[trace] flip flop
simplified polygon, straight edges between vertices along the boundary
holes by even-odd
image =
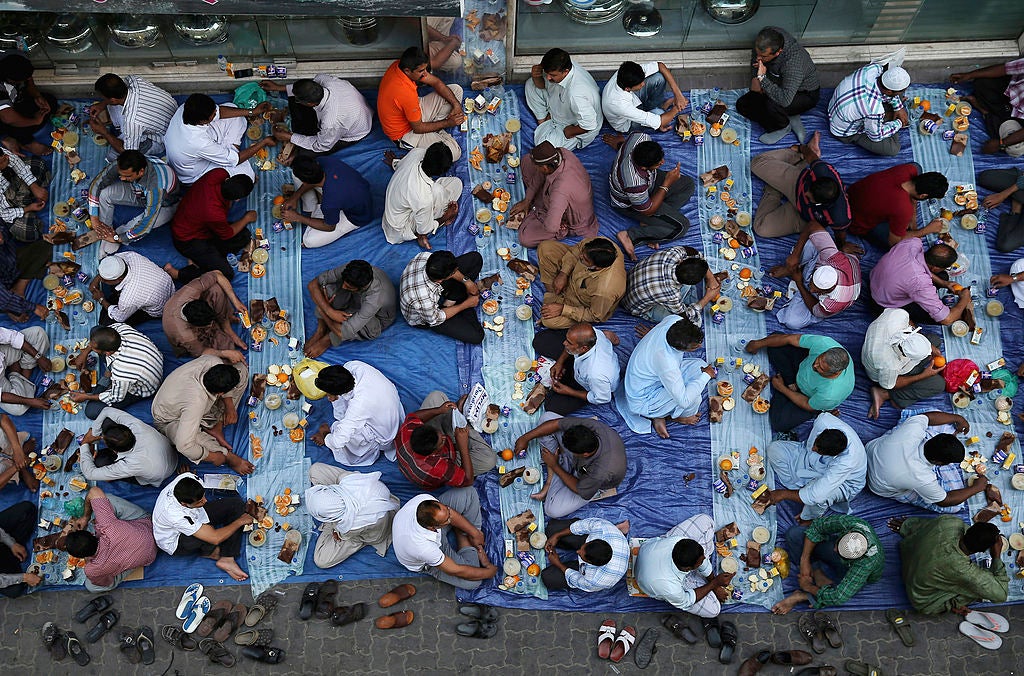
[[[699,639],[682,616],[675,614],[668,614],[663,616],[662,621],[662,625],[666,628],[677,638],[689,644],[696,644]]]
[[[43,626],[41,633],[42,640],[44,645],[49,651],[52,658],[57,661],[64,660],[67,656],[66,647],[63,638],[63,634],[57,625],[52,622],[46,622]]]
[[[636,630],[631,626],[626,626],[619,632],[612,649],[609,659],[613,662],[620,662],[630,651],[636,640]]]
[[[141,656],[136,639],[136,634],[134,629],[125,627],[120,630],[119,637],[119,650],[131,664],[138,664],[141,660]]]
[[[152,665],[155,661],[155,652],[154,633],[152,628],[144,625],[140,629],[135,641],[136,641],[143,665]]]
[[[194,632],[210,610],[211,604],[208,597],[204,596],[198,599],[192,607],[182,626],[182,630],[186,633],[190,634]]]
[[[228,600],[222,600],[215,603],[199,624],[195,634],[202,638],[208,637],[217,627],[233,606],[232,602]]]
[[[483,622],[475,620],[470,622],[457,624],[455,628],[456,633],[462,636],[473,638],[488,639],[493,637],[497,632],[497,625],[492,622]]]
[[[721,631],[720,629],[722,644],[718,659],[721,664],[731,664],[733,660],[738,640],[738,634],[737,629],[734,623],[730,621],[726,621],[721,624]]]
[[[319,589],[317,607],[316,605],[315,614],[318,619],[329,619],[334,611],[335,605],[336,595],[338,591],[338,581],[334,579],[330,579],[321,584]]]
[[[245,626],[252,627],[271,614],[278,604],[278,597],[275,592],[269,591],[263,593],[257,598],[255,603],[249,610],[245,618]]]
[[[298,615],[299,619],[305,621],[311,618],[318,603],[319,589],[319,584],[314,582],[306,584],[301,600]]]
[[[247,646],[242,649],[242,654],[247,657],[263,663],[272,664],[280,663],[285,658],[285,651],[281,648],[261,646]]]
[[[843,647],[844,643],[839,628],[837,619],[827,613],[821,612],[814,612],[814,618],[818,631],[822,633],[829,644],[834,649],[838,649]]]
[[[193,583],[186,588],[183,594],[176,611],[176,617],[181,620],[185,620],[188,616],[193,606],[202,595],[204,588],[202,584],[197,583]]]
[[[67,654],[71,655],[75,661],[80,666],[84,666],[88,665],[91,659],[89,655],[73,631],[69,631],[64,634],[64,643]]]
[[[1003,642],[1001,637],[994,633],[965,620],[960,623],[958,628],[961,633],[970,638],[983,648],[991,650],[996,650],[1000,648]]]
[[[655,628],[649,628],[637,644],[634,656],[634,661],[637,667],[641,669],[647,668],[650,664],[654,655],[657,651],[657,640],[659,636],[659,631]]]
[[[823,654],[825,650],[825,643],[824,638],[817,625],[812,614],[808,612],[802,612],[799,617],[797,624],[799,632],[807,639],[813,651],[817,654]]]
[[[381,608],[388,608],[410,598],[416,594],[416,587],[411,584],[403,584],[396,587],[389,592],[380,597],[378,603]]]
[[[106,595],[95,597],[78,610],[74,616],[75,621],[79,623],[85,623],[91,617],[106,610],[112,606],[111,596]]]
[[[714,649],[719,649],[722,645],[722,640],[719,623],[717,619],[706,619],[702,618],[703,627],[706,640],[709,646]]]
[[[964,617],[966,621],[988,631],[1002,633],[1007,632],[1009,628],[1009,621],[1004,617],[994,613],[972,610]]]
[[[234,636],[234,642],[238,645],[252,645],[254,646],[267,645],[273,640],[274,634],[274,630],[270,628],[263,628],[257,630],[255,629],[239,632]]]
[[[194,651],[198,648],[198,644],[190,635],[183,632],[181,628],[174,625],[163,625],[161,628],[161,637],[168,643],[174,647],[180,648],[189,652]]]
[[[598,649],[598,657],[601,659],[609,659],[615,640],[617,633],[616,624],[614,620],[605,620],[600,627],[597,639]]]
[[[207,637],[199,642],[199,647],[200,651],[206,654],[211,663],[219,664],[225,667],[233,667],[236,662],[235,656],[220,643]]]
[[[224,643],[229,639],[241,623],[247,612],[247,608],[241,604],[236,604],[216,628],[211,637],[219,643]]]
[[[468,617],[487,623],[493,623],[497,621],[499,614],[497,610],[489,605],[475,604],[467,604],[459,606],[459,613]]]
[[[913,647],[915,643],[914,635],[911,627],[905,616],[905,611],[900,609],[890,609],[885,612],[886,617],[890,623],[900,639],[906,647]]]
[[[864,662],[855,660],[848,660],[844,663],[844,667],[847,672],[856,676],[882,676],[881,670]]]
[[[94,626],[87,632],[85,639],[88,643],[93,644],[100,640],[110,629],[116,625],[119,620],[119,615],[115,610],[110,610],[101,615]]]
[[[375,625],[380,629],[384,630],[402,628],[412,623],[414,619],[414,615],[413,611],[406,610],[397,612],[377,618]]]
[[[350,606],[341,606],[336,608],[332,614],[330,620],[332,625],[338,627],[352,623],[362,619],[366,616],[366,603],[358,603]]]

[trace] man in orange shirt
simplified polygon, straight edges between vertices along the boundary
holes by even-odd
[[[461,157],[461,146],[445,129],[457,127],[466,119],[461,104],[463,89],[457,84],[447,85],[430,73],[429,58],[420,47],[410,47],[388,68],[379,85],[377,107],[383,130],[401,149],[426,148],[437,142],[442,142],[451,149],[454,161]],[[418,96],[417,87],[421,85],[431,86],[434,91],[422,97]]]

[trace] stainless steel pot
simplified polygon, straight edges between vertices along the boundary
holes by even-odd
[[[332,32],[336,37],[340,37],[351,44],[358,46],[367,45],[377,41],[378,37],[378,22],[375,17],[359,16],[343,16],[335,19]]]
[[[83,14],[60,14],[45,35],[47,42],[63,52],[72,53],[80,53],[89,49],[93,44],[92,26],[88,16]]]
[[[109,26],[111,41],[124,48],[133,49],[153,47],[161,37],[161,32],[157,21],[155,17],[143,15],[116,15],[110,19]]]
[[[191,44],[199,46],[217,44],[226,42],[228,38],[228,20],[227,16],[207,15],[193,15],[176,16],[172,20],[172,28],[181,38]]]
[[[595,0],[591,3],[584,0],[557,0],[562,11],[573,21],[585,25],[598,25],[614,21],[622,15],[626,4],[625,0]]]
[[[752,18],[759,8],[760,0],[701,0],[705,11],[717,22],[729,25],[740,24]]]
[[[661,13],[654,6],[653,2],[642,2],[640,3],[632,3],[623,16],[622,22],[625,32],[633,37],[646,38],[656,36],[661,30],[663,25]]]

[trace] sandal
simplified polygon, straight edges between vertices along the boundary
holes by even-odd
[[[405,627],[412,623],[414,619],[414,615],[413,611],[406,610],[397,612],[377,618],[375,625],[380,629],[395,629]]]
[[[275,664],[279,663],[284,659],[285,651],[281,648],[261,646],[247,646],[242,649],[242,654],[247,657],[268,664]]]
[[[74,632],[70,631],[65,633],[63,638],[66,652],[73,657],[76,663],[80,666],[84,666],[88,665],[91,659],[84,647],[79,640]]]
[[[241,604],[236,604],[216,628],[212,635],[213,639],[220,643],[226,642],[232,635],[241,623],[247,612],[247,608]]]
[[[737,629],[734,623],[730,621],[726,621],[721,624],[721,635],[722,645],[719,654],[718,661],[723,664],[731,664],[733,660],[738,640],[738,634]]]
[[[206,638],[199,642],[199,647],[200,651],[207,655],[211,663],[219,664],[226,667],[233,667],[236,662],[234,655],[220,643],[210,638]]]
[[[59,661],[65,659],[67,655],[65,643],[63,639],[63,634],[57,625],[52,622],[47,622],[43,625],[42,632],[42,640],[44,645],[50,653],[52,659]]]
[[[824,638],[819,629],[811,613],[801,613],[798,619],[797,625],[799,631],[808,641],[815,654],[823,654],[825,650]]]
[[[416,594],[416,587],[411,584],[403,584],[396,587],[389,592],[380,597],[378,603],[381,608],[388,608],[410,598]]]
[[[662,617],[662,625],[666,628],[677,638],[689,644],[696,644],[699,639],[682,616],[675,614],[668,614]]]
[[[823,665],[816,667],[808,667],[796,672],[796,676],[837,676],[838,673],[836,668],[830,665]]]
[[[249,645],[258,646],[267,645],[273,640],[274,634],[274,630],[270,628],[253,629],[237,633],[234,638],[235,645]]]
[[[338,580],[331,579],[324,582],[320,586],[317,605],[315,610],[315,614],[318,619],[328,619],[332,616],[335,606],[336,595],[338,591]]]
[[[972,610],[964,617],[965,621],[991,632],[1003,633],[1009,631],[1009,623],[1006,618],[997,614],[983,611]]]
[[[913,632],[911,627],[905,616],[905,611],[898,609],[888,609],[885,615],[900,639],[906,647],[913,647],[915,643]]]
[[[203,595],[204,587],[198,583],[194,583],[185,589],[176,611],[176,617],[181,620],[185,620],[188,616],[193,606]]]
[[[278,596],[276,592],[269,591],[263,593],[257,598],[255,603],[249,610],[245,618],[245,626],[252,627],[271,614],[278,604]]]
[[[864,662],[855,660],[848,660],[844,663],[844,667],[847,672],[856,676],[882,676],[881,670]]]
[[[112,601],[109,595],[102,595],[91,600],[76,612],[74,616],[75,621],[79,623],[85,623],[91,617],[106,610],[112,606]]]
[[[762,667],[770,661],[772,654],[770,650],[763,649],[753,656],[749,657],[742,663],[738,673],[741,676],[754,676],[760,671]]]
[[[616,624],[614,620],[605,620],[600,627],[597,639],[598,647],[598,657],[601,659],[609,659],[615,640],[617,633]]]
[[[110,629],[116,625],[119,620],[119,614],[115,611],[111,610],[106,612],[98,618],[97,623],[86,633],[85,640],[90,644],[98,642]]]
[[[772,653],[771,658],[772,663],[780,665],[795,666],[803,666],[811,663],[814,659],[812,654],[802,650],[790,650],[786,651],[780,651]]]
[[[155,661],[155,646],[153,629],[148,626],[142,626],[135,640],[139,651],[143,665],[152,665]]]
[[[970,638],[983,648],[991,650],[996,650],[1000,648],[1003,642],[1001,637],[997,634],[967,621],[962,621],[959,625],[959,632]]]
[[[468,617],[487,623],[492,623],[496,622],[499,616],[498,612],[495,608],[485,605],[473,603],[459,606],[459,613]]]
[[[631,626],[626,626],[621,631],[615,640],[609,659],[613,662],[620,662],[625,655],[629,653],[636,640],[636,630]]]
[[[702,618],[703,627],[706,640],[709,646],[714,649],[719,649],[722,645],[722,641],[718,619],[706,619]]]
[[[233,606],[232,602],[227,600],[221,600],[216,603],[205,615],[204,619],[200,622],[195,632],[197,636],[204,638],[209,636],[218,626]]]
[[[318,604],[319,588],[319,583],[312,582],[306,585],[300,602],[300,606],[298,614],[299,619],[305,621],[311,618]]]
[[[357,621],[363,619],[366,615],[366,603],[358,603],[350,606],[342,606],[335,608],[331,616],[330,621],[333,626],[340,627]]]
[[[823,612],[814,612],[814,618],[818,631],[822,633],[829,644],[834,649],[838,649],[843,647],[844,643],[839,628],[837,620],[828,614]]]
[[[461,636],[472,638],[488,639],[493,637],[497,632],[497,625],[492,622],[484,622],[475,620],[465,623],[461,623],[455,626],[455,632]]]
[[[208,597],[204,596],[198,599],[192,607],[182,626],[183,631],[190,634],[196,630],[211,608],[211,604]]]
[[[641,669],[647,668],[657,650],[657,640],[659,636],[659,631],[655,628],[649,628],[636,646],[636,650],[634,656],[634,661],[637,667]]]
[[[129,663],[136,664],[141,661],[141,656],[138,645],[136,641],[136,635],[134,630],[130,628],[122,628],[119,635],[119,651],[125,656]]]
[[[181,628],[174,625],[163,625],[161,628],[161,637],[168,643],[174,647],[180,648],[188,652],[195,651],[198,647],[198,643],[188,634],[184,632]]]

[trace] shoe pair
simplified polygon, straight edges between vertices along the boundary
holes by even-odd
[[[479,604],[466,604],[459,607],[459,613],[473,620],[458,624],[455,628],[457,634],[467,637],[485,639],[492,638],[497,632],[497,621],[499,617],[498,611],[492,607]]]
[[[999,649],[1003,642],[998,633],[1006,633],[1010,627],[1007,619],[997,614],[993,613],[971,610],[959,625],[959,631],[982,647],[991,650]]]
[[[631,626],[625,626],[618,634],[615,620],[605,620],[599,629],[598,638],[598,658],[603,659],[608,659],[614,662],[620,662],[630,651],[636,641],[636,629]]]
[[[147,625],[137,629],[129,628],[122,628],[119,637],[119,649],[131,664],[143,663],[145,665],[152,665],[155,660],[155,646],[153,629]]]
[[[780,665],[801,666],[809,664],[813,659],[813,654],[801,650],[779,651],[775,652],[765,649],[746,659],[742,664],[739,671],[739,676],[752,676],[758,673],[763,666],[770,662]],[[832,675],[836,671],[831,667],[826,666],[818,669],[832,669]],[[818,671],[824,676],[825,672]]]
[[[84,667],[89,664],[91,658],[73,631],[63,632],[54,622],[46,622],[41,630],[42,641],[54,660],[60,661],[71,655],[77,664]]]

